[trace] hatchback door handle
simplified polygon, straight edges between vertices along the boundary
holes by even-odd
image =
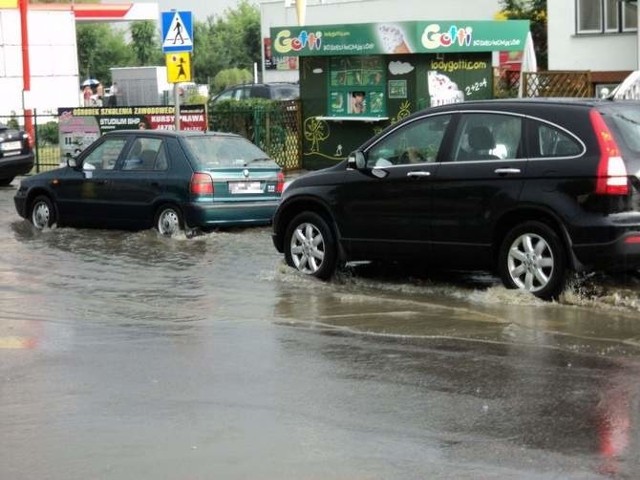
[[[407,173],[408,178],[409,177],[428,177],[432,174],[430,172],[426,171],[411,171]]]
[[[521,173],[521,170],[517,168],[500,168],[493,171],[497,174],[503,175],[510,174],[517,174]]]

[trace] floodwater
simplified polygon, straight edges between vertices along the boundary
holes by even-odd
[[[619,277],[592,275],[576,279],[557,304],[505,289],[489,274],[411,272],[400,268],[353,265],[328,284],[304,278],[287,268],[271,244],[269,227],[216,232],[191,239],[159,237],[154,231],[133,232],[69,229],[37,231],[16,215],[13,205],[14,186],[0,190],[0,479],[389,479],[636,478],[640,465],[640,276]]]

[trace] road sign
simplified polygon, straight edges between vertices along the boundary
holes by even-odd
[[[169,12],[162,12],[162,35],[163,41],[162,48],[164,53],[177,52],[193,52],[193,31],[192,14],[188,11],[171,11]]]
[[[167,79],[169,83],[190,82],[191,80],[191,73],[190,52],[177,52],[175,53],[166,54]]]

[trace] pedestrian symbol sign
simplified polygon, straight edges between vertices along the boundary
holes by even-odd
[[[162,12],[162,35],[163,41],[162,48],[164,53],[177,52],[193,52],[193,34],[192,17],[191,12],[184,12],[172,11],[170,12]]]
[[[190,53],[186,52],[178,52],[176,53],[166,54],[167,79],[169,83],[190,82],[191,80],[191,72]]]

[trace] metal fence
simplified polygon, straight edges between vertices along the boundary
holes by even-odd
[[[33,142],[34,146],[35,162],[34,167],[31,174],[56,168],[60,165],[60,151],[58,143],[58,118],[57,114],[41,114],[34,110],[31,117],[34,129],[34,137]],[[7,115],[0,115],[0,124],[8,125],[17,128],[24,128],[25,123],[25,117],[23,112]]]
[[[287,101],[268,107],[258,105],[251,108],[229,108],[222,112],[218,111],[215,115],[209,114],[209,129],[237,133],[247,138],[263,149],[285,170],[295,170],[300,168],[301,140],[300,101]],[[42,114],[34,110],[31,117],[34,128],[34,143],[35,163],[31,175],[58,167],[62,161],[59,140],[58,115],[49,113]],[[25,121],[24,112],[7,115],[0,115],[0,123],[24,129]]]
[[[301,105],[299,99],[281,102],[269,102],[251,105],[230,101],[209,110],[209,126],[210,130],[237,133],[250,140],[261,148],[285,170],[295,170],[301,168],[302,137],[301,122]]]

